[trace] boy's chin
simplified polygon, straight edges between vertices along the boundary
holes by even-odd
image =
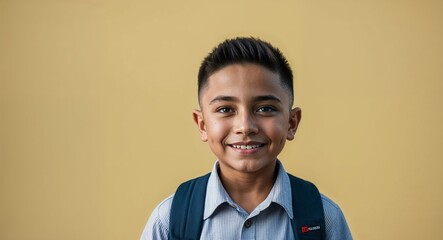
[[[219,165],[220,163],[221,170],[229,171],[246,174],[250,174],[263,172],[272,171],[275,169],[275,166],[277,159],[273,160],[253,159],[237,159],[239,160],[235,160],[225,161],[219,160]]]

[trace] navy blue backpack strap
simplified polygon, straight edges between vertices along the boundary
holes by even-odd
[[[210,174],[206,174],[206,175],[193,179],[181,184],[178,188],[173,198],[170,215],[169,233],[168,238],[170,240],[196,240],[200,239],[203,223],[203,217],[207,184]]]
[[[293,223],[293,228],[296,240],[322,240],[326,239],[325,228],[325,222],[323,206],[321,196],[315,185],[309,182],[289,174],[290,182],[291,182],[292,200],[292,204],[294,216]]]

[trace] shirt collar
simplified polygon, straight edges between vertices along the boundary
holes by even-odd
[[[268,207],[271,203],[275,203],[279,205],[284,208],[288,215],[292,220],[293,216],[292,203],[291,187],[289,177],[280,161],[277,161],[277,165],[278,169],[277,177],[273,187],[267,198],[258,206],[256,210],[262,211]],[[213,169],[209,178],[207,188],[205,200],[204,220],[210,217],[221,204],[226,203],[232,205],[236,205],[232,199],[229,196],[222,184],[219,177],[217,169],[218,169],[218,160],[214,165]]]

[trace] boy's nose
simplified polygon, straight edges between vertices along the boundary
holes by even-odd
[[[252,114],[247,113],[237,114],[236,124],[235,127],[235,131],[237,134],[241,134],[247,136],[247,135],[256,134],[258,131],[258,127],[255,118]]]

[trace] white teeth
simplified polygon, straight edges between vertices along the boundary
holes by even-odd
[[[240,149],[254,149],[260,147],[260,145],[231,145],[235,148]]]

